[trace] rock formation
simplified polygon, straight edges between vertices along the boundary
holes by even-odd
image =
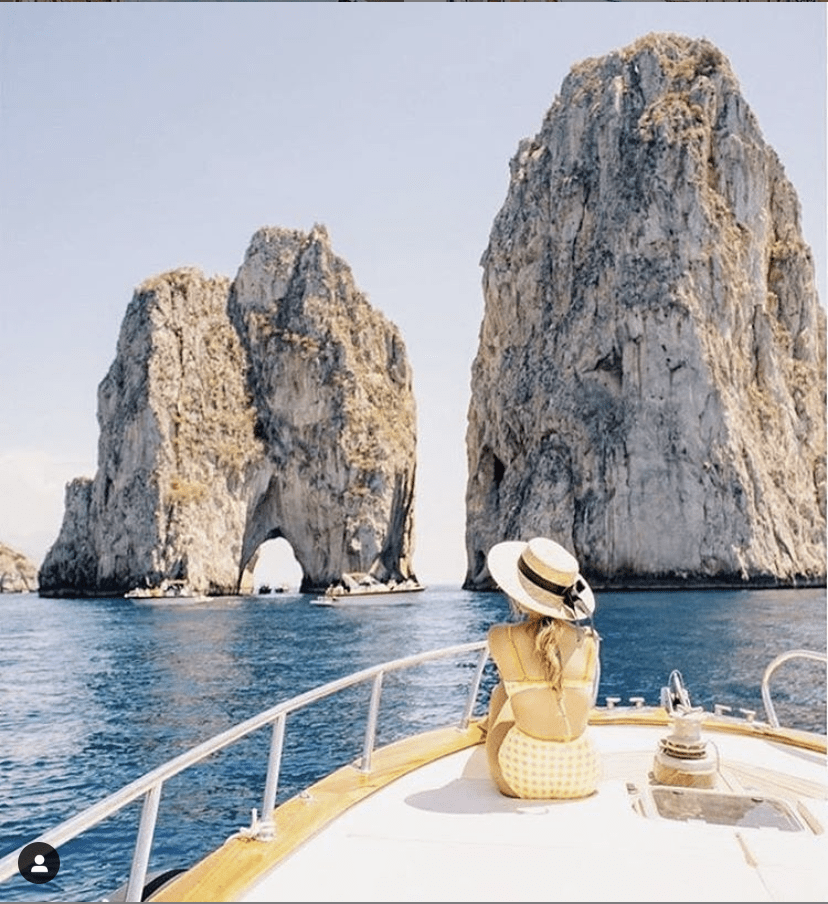
[[[709,42],[654,34],[604,58],[588,60],[572,68],[535,138],[522,141],[512,161],[510,187],[482,259],[485,303],[468,417],[467,558],[466,588],[491,588],[484,555],[499,540],[549,535],[572,550],[596,586],[754,586],[825,582],[825,498],[826,410],[825,313],[816,296],[811,253],[802,236],[798,199],[778,158],[765,141],[724,55]]]
[[[37,577],[37,566],[24,555],[5,545],[0,542],[0,593],[12,593],[31,592],[37,590],[38,586]]]
[[[158,587],[165,579],[184,580],[196,591],[222,595],[249,589],[259,544],[268,538],[287,537],[304,572],[303,589],[326,587],[346,570],[371,572],[381,579],[411,577],[415,420],[410,370],[399,331],[372,308],[356,288],[348,266],[332,253],[326,230],[317,226],[311,233],[267,228],[256,233],[234,283],[223,277],[208,278],[190,267],[149,279],[136,290],[122,324],[116,357],[98,392],[99,448],[96,478],[74,480],[67,488],[64,523],[40,570],[40,595],[120,594],[134,587]]]
[[[332,253],[326,231],[317,226],[309,235],[282,229],[263,229],[255,234],[230,292],[229,312],[250,360],[249,385],[257,415],[256,434],[264,443],[266,463],[257,470],[241,556],[245,561],[266,538],[285,536],[313,586],[328,585],[347,572],[368,573],[380,581],[402,581],[414,576],[412,561],[416,423],[411,371],[400,332],[357,290],[349,267]]]

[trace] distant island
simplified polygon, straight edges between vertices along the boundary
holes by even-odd
[[[4,544],[0,543],[0,593],[34,592],[38,589],[37,566],[31,560],[21,553]]]

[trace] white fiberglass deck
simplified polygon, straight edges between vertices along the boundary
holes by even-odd
[[[716,901],[825,901],[828,897],[828,835],[819,831],[827,826],[825,756],[747,737],[709,733],[723,765],[717,790],[777,797],[784,792],[796,812],[795,794],[806,793],[805,811],[799,810],[800,832],[670,820],[636,811],[633,804],[642,793],[646,813],[653,756],[665,728],[602,724],[591,729],[603,759],[604,777],[597,794],[585,800],[548,802],[512,800],[499,794],[489,779],[483,747],[479,745],[450,754],[392,782],[341,815],[249,888],[239,899],[249,901]]]

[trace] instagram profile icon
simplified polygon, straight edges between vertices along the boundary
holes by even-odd
[[[48,844],[41,842],[33,842],[22,849],[18,858],[18,870],[21,876],[31,883],[38,884],[43,884],[52,880],[57,874],[60,868],[60,859],[56,850]]]

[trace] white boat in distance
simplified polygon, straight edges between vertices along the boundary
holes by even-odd
[[[142,797],[144,802],[128,884],[103,900],[200,901],[767,901],[825,901],[828,896],[828,780],[825,735],[779,725],[770,690],[771,676],[782,663],[803,658],[826,663],[825,653],[794,649],[775,658],[766,668],[761,689],[766,717],[717,705],[712,713],[694,705],[678,671],[671,673],[653,704],[634,696],[625,704],[613,697],[592,709],[589,728],[602,762],[603,776],[594,795],[579,800],[523,800],[501,796],[488,776],[484,719],[474,715],[489,651],[484,640],[377,664],[289,699],[198,745],[34,840],[58,847]],[[224,839],[216,838],[216,849],[197,863],[146,875],[162,787],[168,779],[255,731],[268,727],[273,730],[261,810],[253,809],[251,825]],[[287,715],[364,682],[372,685],[364,736],[355,758],[275,808]],[[468,684],[468,695],[454,723],[374,748],[384,676],[438,661],[454,661]],[[0,861],[0,882],[16,873],[18,850]]]
[[[414,593],[424,591],[425,587],[413,578],[396,581],[391,580],[386,582],[379,581],[370,574],[354,573],[345,573],[339,582],[331,585],[326,589],[323,596],[312,601],[317,604],[334,604],[355,597],[373,597],[391,594]]]
[[[148,588],[135,588],[124,594],[125,598],[135,599],[143,601],[156,602],[200,602],[207,601],[209,597],[195,591],[183,580],[166,579],[159,586]]]

